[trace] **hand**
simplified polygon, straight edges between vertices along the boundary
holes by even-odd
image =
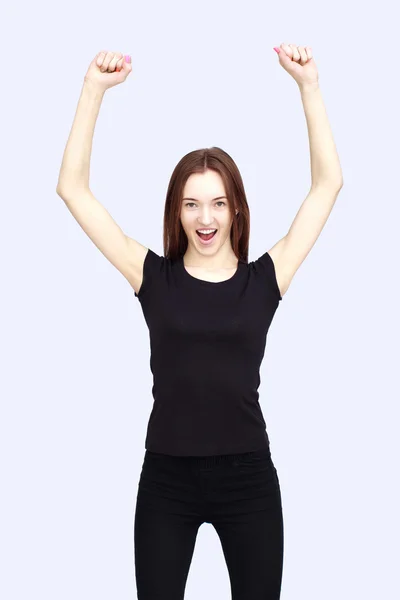
[[[126,61],[122,53],[102,51],[98,53],[90,64],[87,72],[85,76],[85,80],[96,86],[103,92],[114,86],[124,82],[132,69],[131,63]]]
[[[312,48],[310,47],[297,46],[293,44],[286,44],[282,43],[278,49],[281,51],[278,53],[280,65],[293,77],[300,87],[309,84],[313,85],[318,84],[319,77],[316,64],[312,55]]]

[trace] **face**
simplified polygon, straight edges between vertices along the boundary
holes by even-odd
[[[230,231],[233,217],[229,206],[221,176],[213,170],[208,170],[204,173],[194,173],[188,179],[184,188],[180,217],[183,228],[187,236],[189,245],[197,252],[204,254],[214,254],[224,244],[231,246],[230,239]],[[199,236],[198,230],[216,229],[216,233],[212,237],[208,235]]]

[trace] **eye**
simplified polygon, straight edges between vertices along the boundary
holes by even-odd
[[[195,206],[197,205],[193,202],[188,202],[184,205],[188,207]],[[219,204],[224,206],[227,204],[223,201],[218,201],[217,200],[216,205]]]

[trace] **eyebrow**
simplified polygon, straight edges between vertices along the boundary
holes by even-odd
[[[197,200],[193,198],[185,197],[187,198],[183,198],[183,202],[185,200],[189,200],[197,202],[199,200]],[[215,198],[211,201],[222,199],[228,199],[224,196],[219,197]]]

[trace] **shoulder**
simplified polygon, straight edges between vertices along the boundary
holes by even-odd
[[[254,272],[256,276],[260,279],[261,283],[269,287],[276,295],[279,301],[282,299],[281,289],[278,282],[277,272],[272,251],[266,251],[255,260],[250,262],[249,266]]]
[[[147,251],[144,255],[141,266],[137,273],[135,284],[132,286],[134,290],[135,296],[141,299],[144,294],[149,290],[165,271],[166,267],[170,261],[166,258],[158,254],[150,248],[147,248]]]

